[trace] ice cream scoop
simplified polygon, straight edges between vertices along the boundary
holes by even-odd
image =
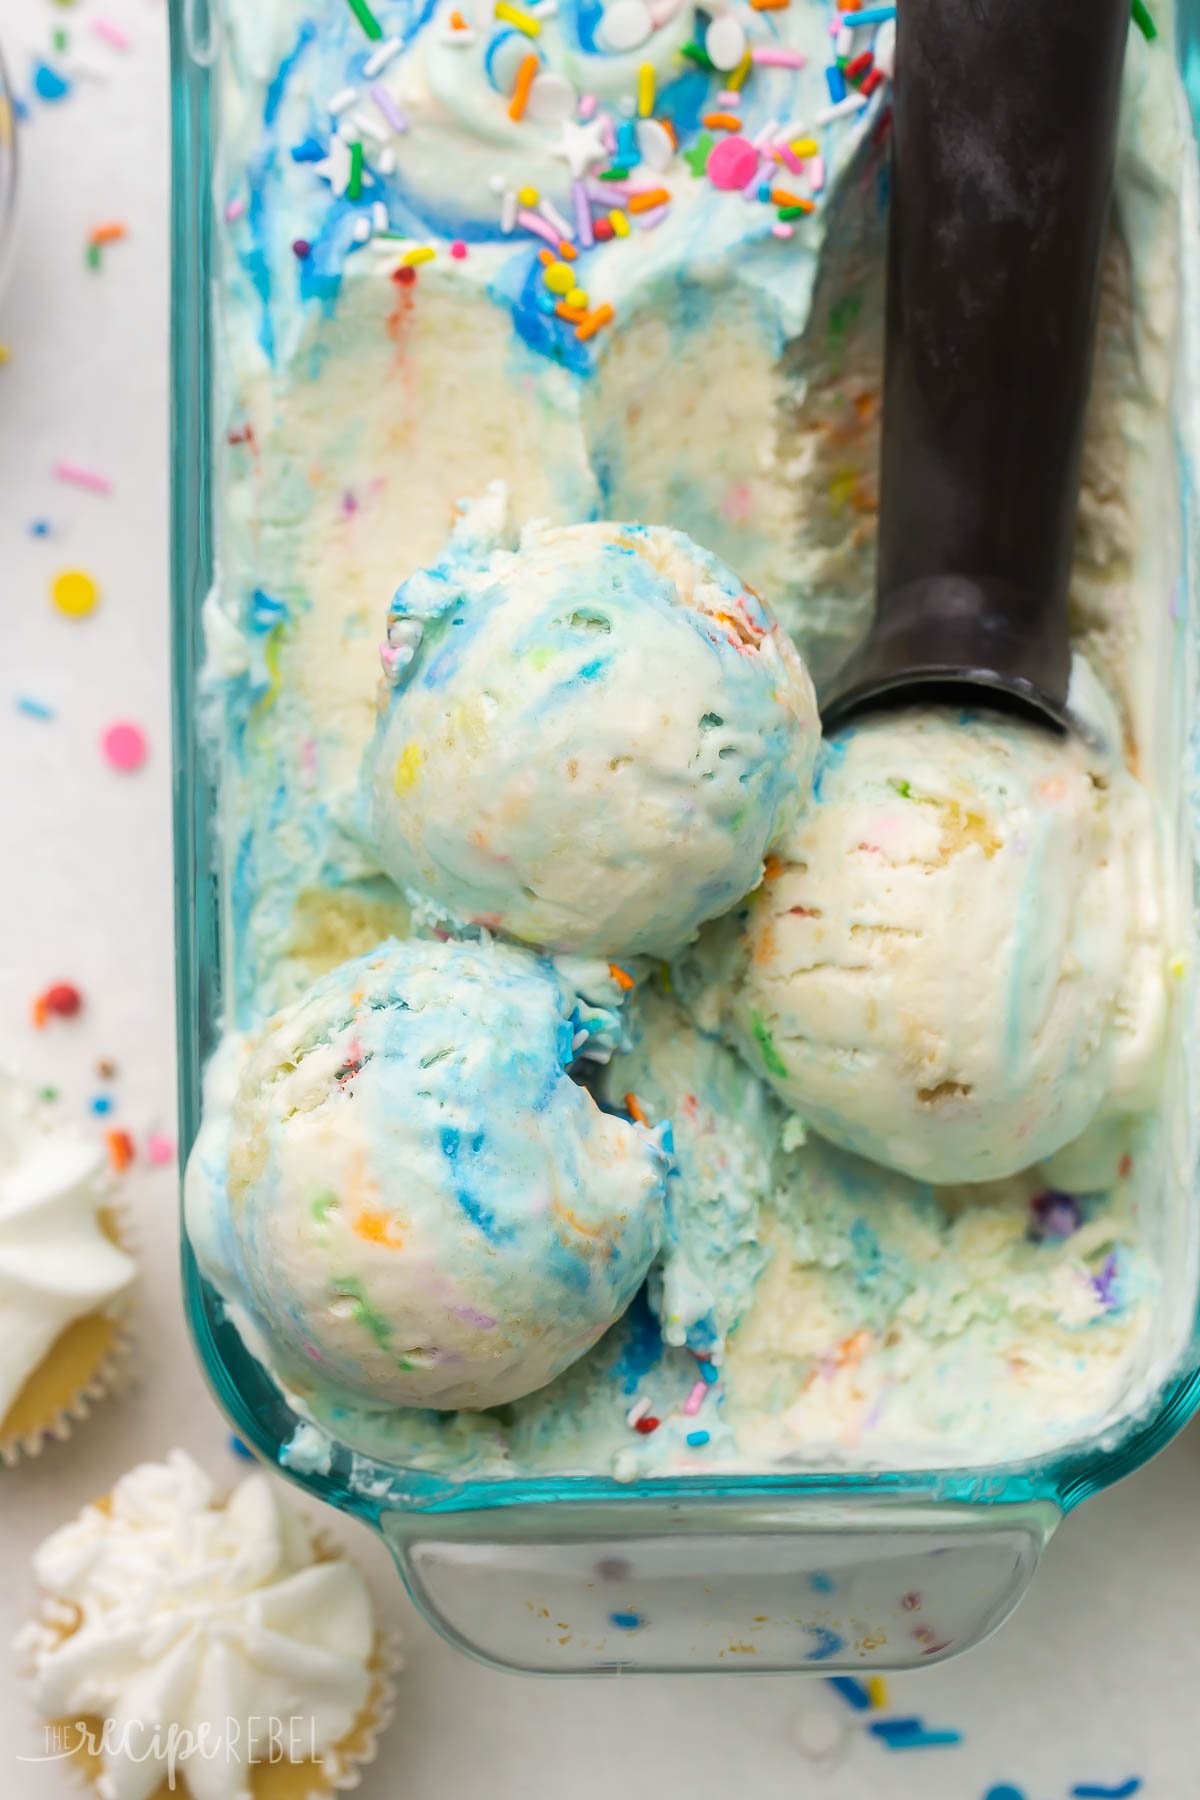
[[[389,943],[330,972],[266,1024],[243,1051],[230,1109],[212,1108],[188,1170],[188,1221],[205,1269],[242,1297],[293,1388],[312,1383],[365,1407],[485,1408],[533,1392],[573,1362],[620,1316],[642,1283],[657,1250],[668,1160],[659,1133],[601,1109],[571,1075],[580,1056],[605,1053],[620,1032],[614,1014],[582,1002],[551,965],[518,946],[409,940]]]
[[[824,746],[811,801],[750,907],[732,1005],[735,1028],[750,1063],[824,1136],[879,1163],[936,1184],[1005,1177],[1046,1158],[1079,1136],[1105,1106],[1136,1108],[1151,1084],[1165,1007],[1155,823],[1148,794],[1119,763],[1102,761],[1078,735],[1050,733],[1002,715],[930,707],[867,716]]]
[[[678,530],[597,522],[564,528],[528,527],[515,551],[469,537],[401,587],[391,610],[384,664],[392,676],[366,772],[371,836],[381,864],[397,885],[445,919],[482,926],[554,950],[612,955],[669,954],[758,884],[765,858],[807,795],[819,734],[813,690],[800,656],[765,606],[728,568]]]
[[[827,731],[870,703],[937,699],[951,690],[979,690],[1033,718],[1071,726],[1067,593],[1102,249],[1111,196],[1120,77],[1129,22],[1128,0],[904,0],[897,20],[876,613],[871,633],[822,698]]]

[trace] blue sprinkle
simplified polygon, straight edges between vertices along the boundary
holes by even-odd
[[[70,81],[46,63],[39,62],[35,65],[34,76],[34,87],[39,97],[48,102],[55,102],[65,97],[70,91]]]
[[[31,696],[25,695],[18,695],[15,700],[17,710],[32,718],[48,721],[53,720],[55,716],[54,709],[45,703]]]
[[[1026,1800],[1026,1796],[1023,1791],[1009,1784],[1005,1783],[994,1786],[988,1790],[983,1800]]]
[[[686,1434],[686,1442],[689,1446],[695,1448],[702,1447],[710,1442],[710,1433],[706,1430],[694,1430]]]
[[[241,1438],[234,1434],[230,1434],[228,1442],[230,1448],[234,1455],[244,1460],[255,1461],[254,1454]]]
[[[831,1687],[856,1711],[868,1711],[871,1707],[870,1694],[865,1684],[855,1678],[847,1676],[839,1676],[827,1678]]]
[[[759,186],[757,193],[757,197],[760,202],[765,204],[769,202],[771,190],[768,184],[764,183]]]
[[[48,537],[51,532],[51,526],[49,521],[44,519],[36,519],[31,522],[29,529],[31,535],[37,537]]]
[[[321,162],[325,157],[328,151],[317,139],[310,137],[292,147],[290,154],[293,161],[298,164]]]
[[[857,12],[841,14],[841,25],[854,28],[880,25],[894,20],[897,15],[896,5],[883,5],[874,7],[864,8]]]
[[[113,1103],[111,1097],[103,1094],[98,1094],[90,1102],[91,1111],[98,1116],[106,1115],[111,1112]]]
[[[817,1571],[810,1574],[808,1578],[810,1587],[816,1592],[825,1593],[833,1592],[835,1588],[835,1583],[833,1579],[827,1572]]]
[[[816,1648],[806,1654],[805,1662],[823,1662],[831,1659],[840,1653],[845,1647],[845,1640],[837,1633],[823,1626],[808,1623],[805,1628],[811,1636],[817,1640]]]
[[[1131,1777],[1123,1783],[1113,1786],[1090,1783],[1077,1784],[1070,1790],[1074,1800],[1129,1800],[1142,1790],[1142,1778]]]
[[[961,1742],[961,1733],[953,1730],[931,1731],[926,1729],[920,1717],[909,1716],[870,1724],[867,1729],[890,1749],[901,1749],[924,1748],[953,1745]]]
[[[698,1373],[700,1378],[705,1384],[710,1386],[716,1383],[719,1377],[717,1367],[711,1360],[698,1362]]]
[[[644,1621],[641,1615],[633,1611],[624,1611],[610,1613],[610,1622],[616,1627],[622,1630],[632,1631],[641,1627]]]
[[[847,97],[847,89],[845,80],[842,70],[834,64],[825,69],[826,79],[831,102],[837,104]]]

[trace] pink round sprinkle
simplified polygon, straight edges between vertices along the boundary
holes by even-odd
[[[450,253],[453,258],[460,260],[466,258],[468,252],[466,243],[461,240],[456,240],[450,244]]]
[[[148,750],[146,735],[140,727],[130,722],[118,722],[107,728],[101,737],[101,748],[106,759],[112,767],[122,772],[136,771],[145,762]]]
[[[150,1163],[156,1165],[164,1165],[175,1161],[176,1147],[173,1139],[161,1133],[150,1133],[146,1145],[146,1154]]]
[[[752,143],[742,136],[733,135],[722,139],[712,148],[708,158],[706,173],[713,186],[723,191],[735,191],[743,188],[756,172],[758,165],[758,153]]]

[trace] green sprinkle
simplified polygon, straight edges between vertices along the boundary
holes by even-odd
[[[355,1322],[370,1334],[381,1347],[387,1348],[392,1335],[390,1322],[368,1302],[360,1282],[354,1277],[342,1277],[333,1279],[333,1290],[338,1297],[351,1300],[353,1304],[351,1315]]]
[[[807,215],[811,209],[797,205],[778,208],[778,219],[782,222],[788,222]]]
[[[100,270],[102,263],[101,245],[93,242],[88,244],[85,253],[85,262],[87,267],[94,271]]]
[[[600,172],[599,179],[603,181],[625,181],[631,172],[628,167],[614,167]]]
[[[888,778],[887,785],[903,798],[912,798],[911,784],[906,780],[897,778]]]
[[[698,67],[707,71],[714,71],[715,66],[703,48],[694,40],[690,40],[680,47],[680,55],[690,61]]]
[[[320,1224],[326,1223],[330,1212],[336,1210],[338,1206],[338,1197],[333,1191],[327,1190],[314,1199],[311,1206],[312,1217]]]
[[[363,189],[363,170],[364,158],[363,145],[359,140],[350,144],[350,172],[346,191],[348,199],[355,201],[361,198]]]
[[[1131,12],[1133,21],[1142,33],[1147,42],[1153,42],[1158,36],[1157,28],[1153,19],[1143,0],[1132,0]]]
[[[763,1064],[768,1073],[780,1079],[786,1078],[788,1070],[763,1019],[758,1013],[754,1012],[751,1016],[752,1031],[761,1053]]]
[[[383,36],[383,29],[366,0],[348,0],[348,5],[358,21],[366,36],[373,41],[379,41]]]
[[[59,1091],[56,1087],[50,1086],[43,1086],[39,1091],[39,1098],[44,1102],[48,1103],[56,1101],[59,1097]]]
[[[63,28],[59,27],[52,32],[52,44],[56,52],[62,53],[68,48],[68,32]]]
[[[689,166],[692,176],[697,178],[705,176],[709,156],[713,146],[714,140],[711,134],[703,133],[694,146],[683,153],[683,159]]]

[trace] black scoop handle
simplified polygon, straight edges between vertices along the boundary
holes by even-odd
[[[896,50],[876,616],[870,639],[833,684],[825,719],[901,688],[969,683],[999,689],[1063,721],[1070,668],[1066,607],[1102,255],[1111,196],[1121,70],[1130,17],[1129,0],[899,0]]]

